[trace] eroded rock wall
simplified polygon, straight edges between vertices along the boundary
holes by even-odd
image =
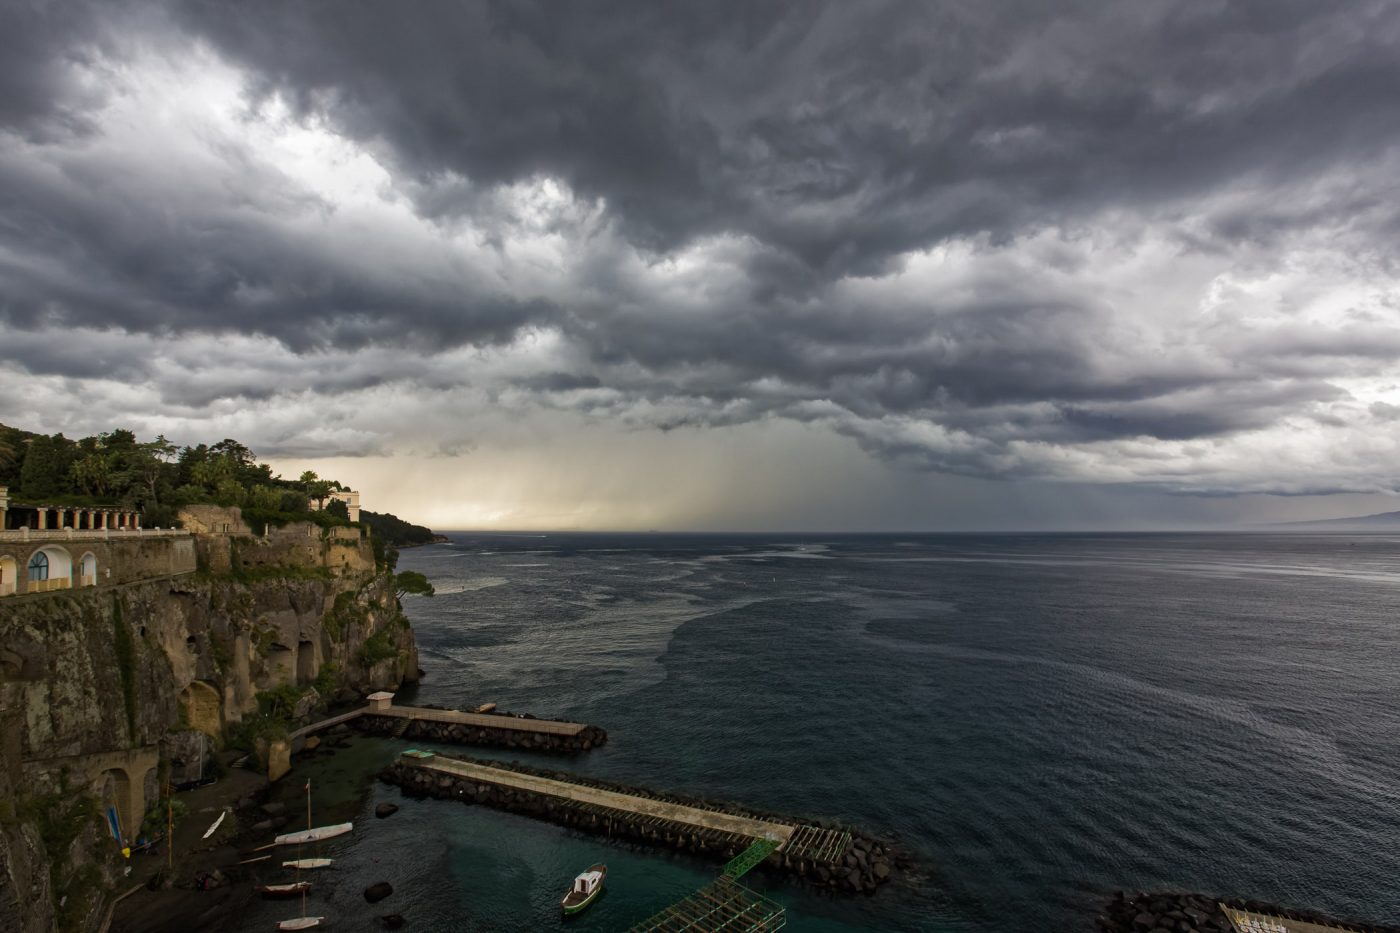
[[[55,929],[57,894],[48,879],[79,871],[100,890],[106,850],[116,851],[98,815],[103,793],[118,795],[127,812],[140,809],[159,760],[167,764],[173,748],[188,749],[191,729],[211,734],[216,745],[256,709],[259,691],[316,684],[324,699],[347,698],[378,689],[394,690],[417,676],[418,658],[412,632],[398,604],[389,571],[375,566],[369,542],[337,530],[323,538],[303,533],[280,539],[221,535],[196,538],[203,553],[224,556],[187,575],[113,587],[62,591],[0,603],[0,682],[5,742],[0,795],[10,806],[0,814],[0,930]],[[23,804],[46,796],[90,800],[93,817],[75,839],[47,852],[41,824]],[[96,898],[58,924],[66,929],[88,930],[101,919],[103,897]],[[123,823],[139,824],[141,813],[122,812]]]

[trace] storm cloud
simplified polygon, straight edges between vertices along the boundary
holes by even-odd
[[[24,2],[0,9],[0,420],[73,434],[127,423],[193,442],[240,431],[260,453],[290,457],[471,455],[536,423],[558,436],[633,433],[656,449],[683,434],[720,439],[780,424],[903,470],[987,480],[1111,485],[1186,495],[1400,492],[1400,296],[1395,246],[1400,228],[1400,8],[1384,2],[880,3],[307,2]]]

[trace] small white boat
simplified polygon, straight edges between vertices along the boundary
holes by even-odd
[[[316,842],[336,837],[350,832],[354,826],[351,822],[344,823],[314,828],[276,836],[274,840],[274,845],[295,845]]]
[[[308,858],[304,859],[287,860],[282,862],[282,867],[300,870],[314,869],[327,867],[332,864],[333,860],[329,858]]]
[[[293,931],[309,929],[319,926],[324,917],[300,917],[279,921],[276,928],[281,931]]]
[[[226,807],[213,824],[207,829],[202,838],[207,839],[216,831],[222,823],[229,812]]]
[[[253,889],[267,897],[279,897],[292,896],[303,893],[311,887],[311,882],[296,881],[291,883],[258,885]]]
[[[605,865],[600,863],[592,866],[586,871],[576,876],[572,887],[562,900],[561,904],[564,914],[571,915],[582,911],[592,903],[602,891],[607,869]]]

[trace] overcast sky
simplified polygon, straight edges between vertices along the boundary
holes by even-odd
[[[0,3],[0,422],[75,436],[122,426],[188,443],[237,437],[289,474],[309,466],[363,488],[366,504],[442,527],[856,529],[1178,526],[1394,510],[1400,482],[1400,4],[1385,2],[756,2],[231,2],[149,3],[10,0]]]

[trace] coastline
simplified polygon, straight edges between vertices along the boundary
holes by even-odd
[[[444,535],[434,534],[430,541],[420,542],[413,542],[395,545],[398,550],[403,550],[423,547],[435,544],[450,543],[450,539]]]

